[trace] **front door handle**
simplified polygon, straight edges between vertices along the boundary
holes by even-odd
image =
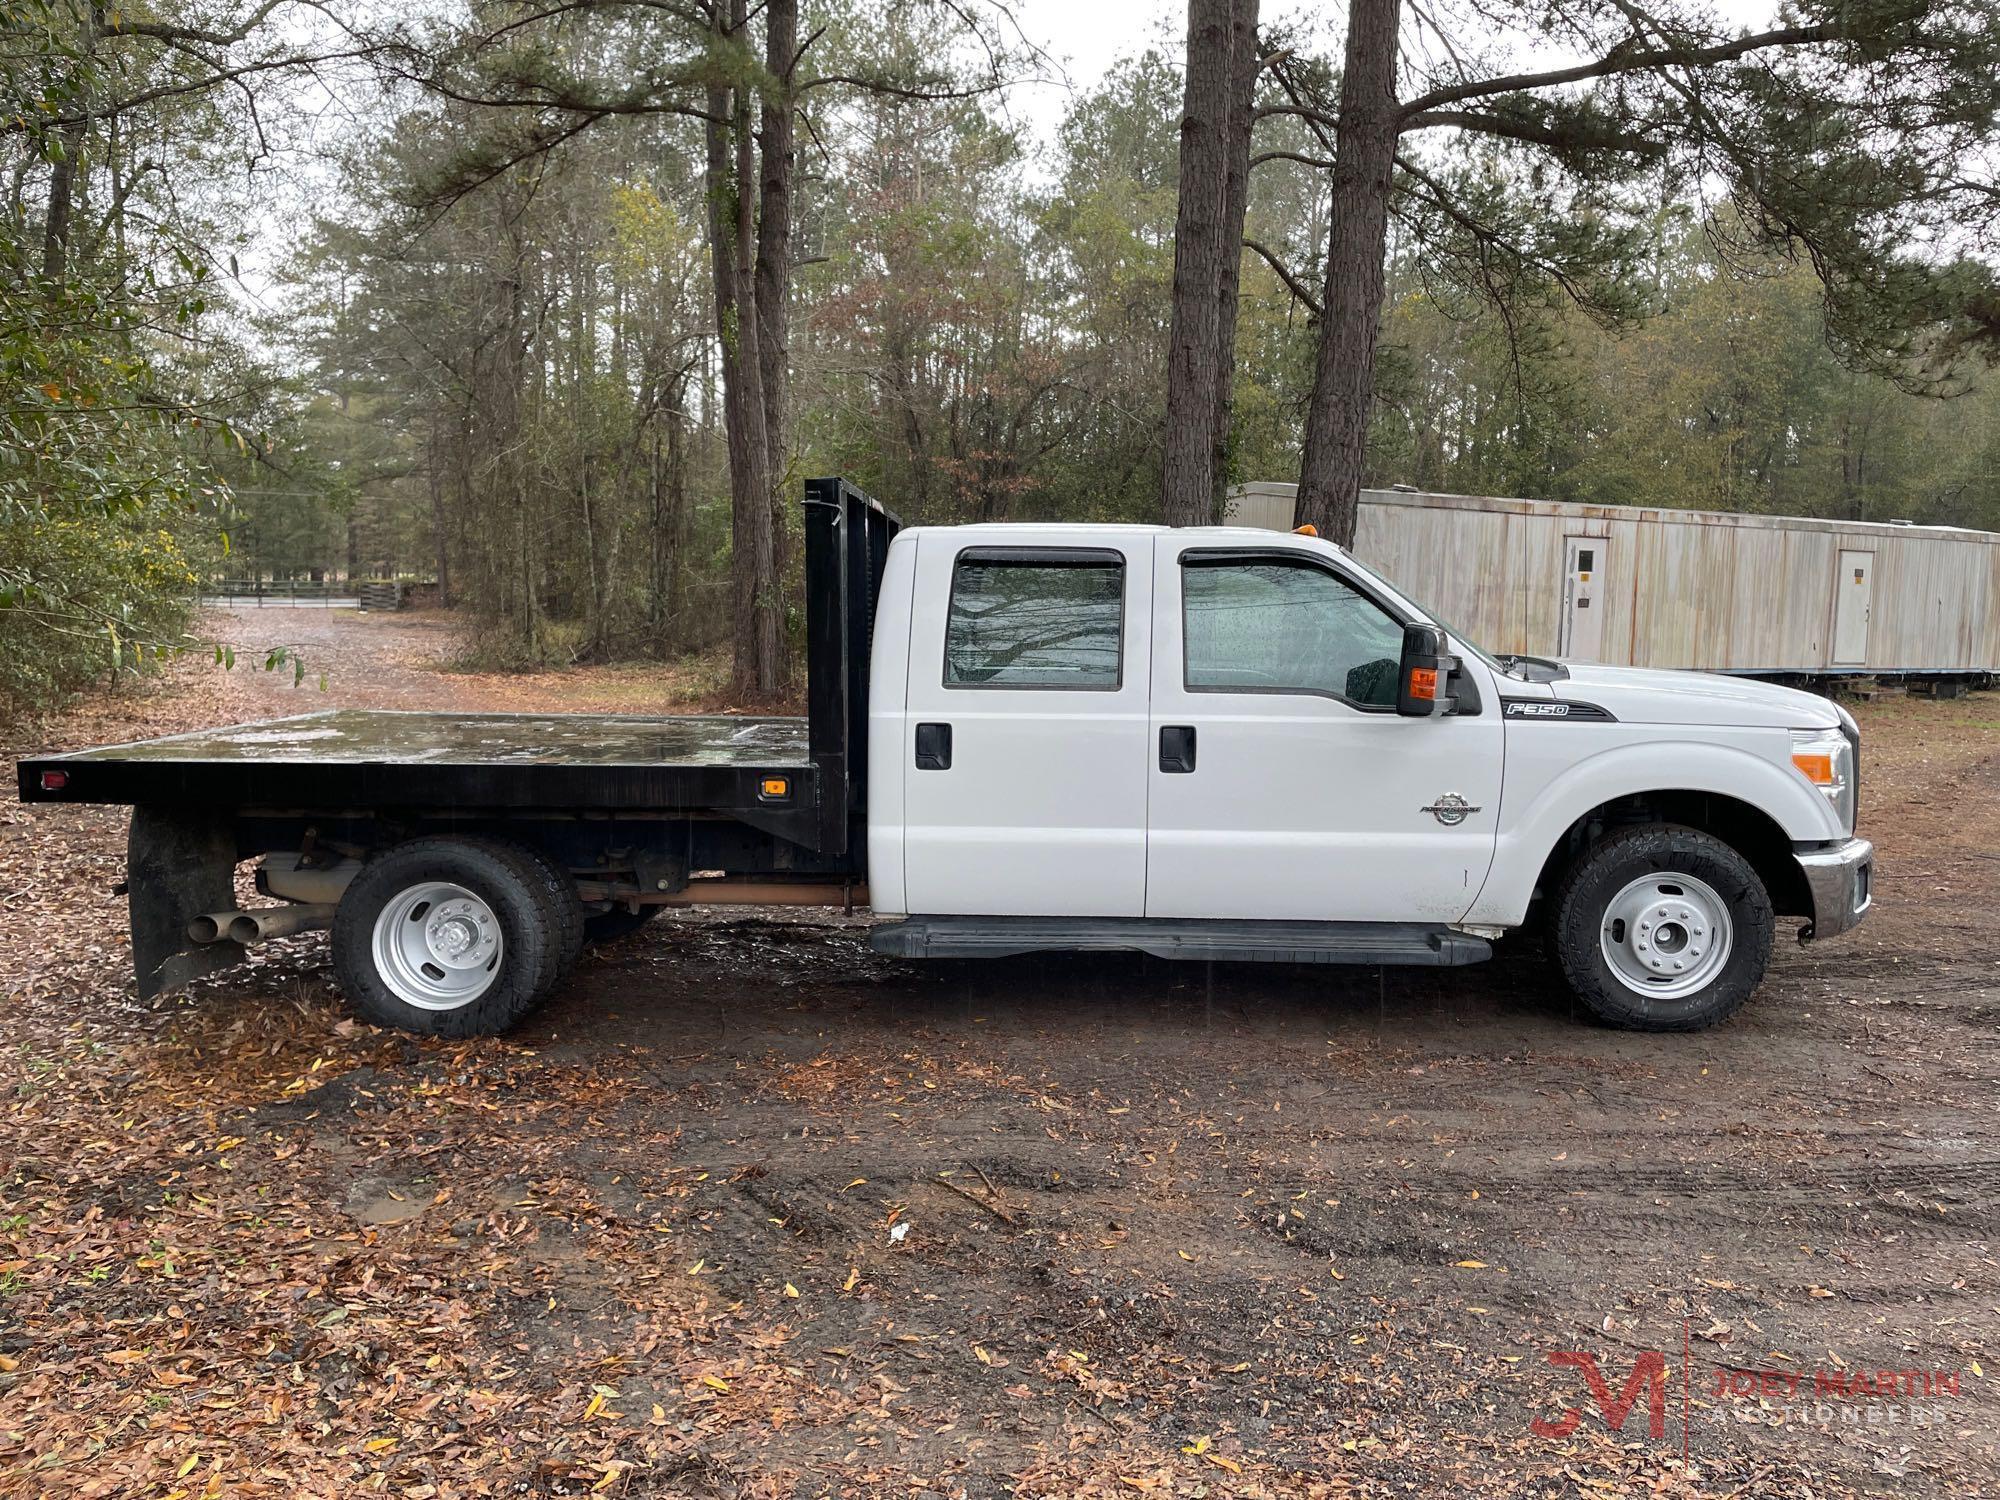
[[[917,769],[934,770],[948,770],[952,762],[952,726],[947,723],[920,723],[916,726],[915,749],[915,765]]]
[[[1196,768],[1196,730],[1194,726],[1164,725],[1160,731],[1159,764],[1161,772],[1175,774],[1192,773]]]

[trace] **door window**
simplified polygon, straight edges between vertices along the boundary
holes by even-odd
[[[1012,548],[967,550],[956,558],[947,622],[943,681],[946,687],[1116,691],[1121,681],[1124,563],[1120,553],[1102,549]]]
[[[1403,625],[1340,577],[1313,564],[1279,559],[1205,559],[1189,555],[1182,564],[1185,683],[1188,691],[1275,692],[1328,695],[1365,708],[1394,708]]]

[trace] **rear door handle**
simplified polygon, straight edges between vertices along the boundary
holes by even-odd
[[[947,723],[920,723],[916,726],[915,749],[915,765],[917,769],[934,770],[948,770],[952,762],[952,726]]]
[[[1175,774],[1192,773],[1196,768],[1196,730],[1194,726],[1166,725],[1160,729],[1159,765],[1161,772]]]

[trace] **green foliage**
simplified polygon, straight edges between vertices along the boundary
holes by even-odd
[[[221,495],[200,451],[208,441],[193,410],[161,396],[158,371],[143,342],[129,332],[131,291],[85,283],[50,287],[22,279],[0,284],[0,507],[0,704],[47,703],[88,678],[139,668],[179,645],[206,556],[219,545],[214,519]],[[19,265],[26,247],[0,243],[0,255]]]
[[[118,12],[32,0],[0,14],[0,120],[11,185],[11,211],[0,216],[0,712],[46,706],[88,679],[111,680],[181,652],[201,577],[229,546],[229,474],[243,475],[268,455],[249,436],[272,408],[269,378],[239,351],[203,244],[223,232],[213,213],[198,208],[215,157],[227,154],[233,130],[215,111],[192,57],[153,38],[126,37]],[[132,139],[173,141],[172,149],[134,153]]]
[[[1830,343],[1824,288],[1808,267],[1769,260],[1753,265],[1720,258],[1706,236],[1684,229],[1665,236],[1648,285],[1661,310],[1638,326],[1611,331],[1558,302],[1505,317],[1491,305],[1433,296],[1417,268],[1404,266],[1393,280],[1378,366],[1378,409],[1369,456],[1369,481],[1471,493],[1499,493],[1596,502],[2000,527],[2000,384],[1986,383],[1948,400],[1911,393],[1893,380],[1847,368]]]

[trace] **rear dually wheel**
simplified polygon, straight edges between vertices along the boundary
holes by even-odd
[[[397,845],[369,862],[343,893],[331,934],[334,965],[341,988],[355,1006],[376,1023],[431,1035],[459,1037],[501,1033],[516,1024],[566,976],[581,945],[583,915],[574,884],[559,867],[533,850],[496,840],[432,836]]]

